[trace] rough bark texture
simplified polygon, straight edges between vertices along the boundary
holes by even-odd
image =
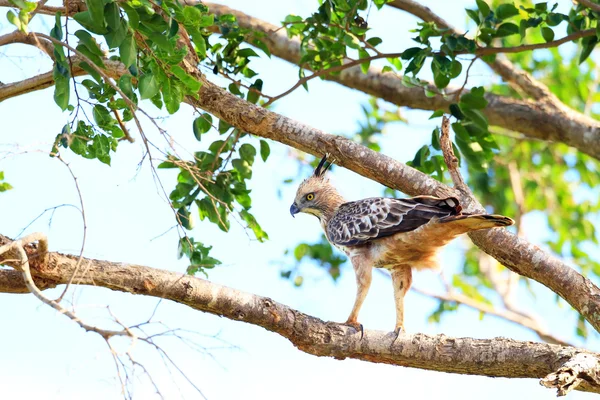
[[[503,338],[486,339],[452,338],[444,335],[404,334],[396,337],[396,333],[366,330],[363,337],[351,327],[341,324],[323,321],[265,297],[258,296],[216,284],[206,280],[173,272],[138,265],[124,264],[86,258],[82,261],[85,268],[80,270],[74,281],[80,284],[108,288],[113,290],[168,299],[188,306],[198,310],[263,327],[288,339],[300,350],[318,356],[329,356],[339,359],[350,358],[438,371],[496,377],[523,378],[542,378],[567,369],[574,374],[591,373],[599,368],[598,355],[582,349],[534,342],[524,342]],[[27,250],[32,274],[38,286],[68,283],[76,269],[78,257],[56,253],[49,253],[47,265],[38,260],[35,246],[28,246]],[[0,270],[0,292],[18,293],[26,291],[22,275],[14,270]],[[600,385],[581,381],[578,389],[600,393]],[[0,235],[0,246],[9,243],[10,239]],[[577,363],[578,359],[586,359],[586,364]]]
[[[483,111],[491,124],[522,133],[532,138],[565,143],[593,157],[600,159],[600,122],[577,112],[556,101],[554,96],[543,90],[526,76],[517,72],[505,61],[499,60],[492,66],[504,79],[515,81],[527,87],[539,98],[551,98],[552,101],[540,101],[520,100],[492,94],[485,94],[489,104]],[[346,86],[383,99],[399,106],[405,106],[416,109],[429,110],[447,109],[453,101],[451,97],[446,99],[441,96],[427,97],[423,89],[416,87],[409,88],[403,85],[399,76],[393,73],[382,73],[380,68],[371,67],[367,74],[363,74],[360,67],[352,67],[335,76],[325,75],[325,79],[334,81]],[[235,15],[240,26],[265,33],[267,37],[261,38],[269,48],[272,54],[294,64],[298,64],[301,58],[299,41],[288,38],[284,29],[225,6],[205,2],[216,15],[229,14]],[[452,93],[459,89],[450,87],[447,92]],[[433,92],[437,91],[436,87],[430,86]]]

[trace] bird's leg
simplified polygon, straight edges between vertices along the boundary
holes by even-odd
[[[404,297],[411,285],[412,281],[412,271],[410,266],[402,265],[396,267],[391,270],[391,275],[393,284],[396,309],[396,322],[395,331],[398,336],[404,330]]]
[[[364,262],[363,257],[353,257],[352,262],[356,275],[357,293],[354,305],[346,323],[356,329],[361,331],[361,339],[363,334],[363,329],[362,324],[358,323],[358,314],[368,292],[372,278],[372,266],[368,263]]]

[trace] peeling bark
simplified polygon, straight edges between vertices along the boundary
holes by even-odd
[[[593,375],[600,369],[599,355],[577,348],[500,338],[488,339],[454,338],[443,335],[403,334],[396,338],[396,333],[366,330],[362,339],[360,334],[347,325],[323,321],[270,299],[219,285],[203,279],[168,271],[141,266],[84,258],[85,272],[80,271],[74,279],[80,284],[108,288],[113,290],[167,299],[186,305],[194,309],[263,327],[288,339],[300,350],[313,355],[333,357],[339,359],[352,358],[366,361],[463,374],[513,378],[541,378],[553,374],[561,374],[566,365],[578,365],[578,376]],[[78,257],[56,253],[48,253],[47,264],[35,257],[37,251],[34,246],[26,246],[31,272],[36,283],[47,282],[62,284],[68,283],[76,269]],[[11,270],[0,270],[0,292],[24,292],[25,284],[21,274]],[[582,379],[572,388],[600,393],[600,382]],[[10,243],[10,239],[0,235],[0,245]],[[5,279],[14,273],[20,278]],[[587,360],[583,364],[577,360]]]
[[[582,353],[580,353],[571,358],[562,366],[557,371],[550,374],[541,380],[540,384],[548,388],[557,388],[557,396],[563,396],[575,389],[581,384],[585,382],[589,382],[596,386],[600,384],[600,366],[598,363],[598,358]]]

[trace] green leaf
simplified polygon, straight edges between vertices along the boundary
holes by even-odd
[[[124,65],[128,67],[136,63],[137,55],[137,51],[136,44],[131,34],[127,34],[127,35],[119,47],[119,54],[122,61]]]
[[[241,158],[246,161],[249,165],[253,165],[255,156],[256,156],[256,149],[251,144],[245,143],[240,147],[239,152]]]
[[[459,61],[455,60],[454,59],[451,63],[450,68],[450,76],[451,78],[455,78],[459,76],[462,71],[462,65]]]
[[[104,57],[105,55],[103,51],[102,51],[94,38],[87,31],[83,30],[79,30],[75,32],[75,36],[79,39],[79,43],[84,46],[93,54],[99,57]]]
[[[429,118],[430,119],[432,119],[440,117],[443,115],[444,115],[444,110],[435,110],[437,111],[433,112]]]
[[[382,43],[382,39],[378,37],[373,37],[368,39],[365,41],[371,45],[371,46],[375,47],[381,43]]]
[[[78,23],[86,29],[96,34],[105,34],[108,32],[106,28],[102,19],[100,23],[93,19],[90,11],[84,11],[82,12],[76,13],[73,17]]]
[[[55,24],[53,28],[50,32],[50,36],[58,40],[62,40],[63,38],[63,34],[61,17],[61,13],[59,12],[58,11],[55,17]],[[77,31],[76,34],[77,36]]]
[[[55,82],[54,99],[56,104],[60,107],[62,111],[66,110],[69,104],[70,94],[70,76],[69,69],[59,62],[55,62],[53,70],[53,77]]]
[[[402,69],[402,63],[399,58],[387,58],[387,60],[397,71],[401,71]],[[385,70],[385,67],[384,68]]]
[[[440,131],[438,127],[436,127],[432,132],[431,144],[433,148],[439,151],[441,151],[440,137]]]
[[[245,210],[240,211],[240,215],[244,221],[248,224],[248,226],[253,232],[257,240],[262,242],[268,239],[268,235],[260,226],[257,222],[254,216]]]
[[[86,46],[82,44],[79,44],[75,49],[91,60],[93,63],[101,68],[105,68],[104,62],[103,62],[102,58],[93,52]]]
[[[189,230],[193,229],[194,225],[194,221],[192,216],[189,211],[188,207],[182,207],[177,210],[177,219],[181,226],[186,229]]]
[[[252,44],[262,50],[269,58],[271,57],[271,53],[268,47],[265,43],[265,42],[259,39],[256,38],[252,40]]]
[[[219,120],[218,130],[220,134],[223,134],[227,132],[231,127],[231,125],[230,125],[222,119]]]
[[[482,24],[481,23],[481,21],[479,17],[479,13],[477,10],[467,9],[465,10],[468,16],[478,25]]]
[[[140,77],[138,88],[139,88],[141,99],[148,99],[153,97],[159,92],[160,86],[157,78],[155,74],[148,72]]]
[[[95,105],[93,109],[93,116],[94,120],[98,126],[103,127],[109,125],[113,122],[113,118],[111,117],[110,113],[104,106],[100,105]]]
[[[105,9],[103,0],[86,0],[87,7],[91,20],[92,24],[99,27],[104,27],[104,15]]]
[[[178,81],[171,80],[169,79],[162,84],[161,89],[163,100],[166,108],[169,113],[173,114],[177,112],[184,98],[184,94],[181,85]]]
[[[511,3],[512,4],[502,4],[498,6],[495,12],[495,15],[497,19],[503,20],[509,18],[510,18],[519,14],[519,10]]]
[[[171,66],[171,71],[185,86],[188,90],[188,93],[195,94],[198,92],[201,86],[201,82],[197,80],[192,76],[184,71],[183,68],[177,65]]]
[[[137,103],[137,99],[133,90],[132,76],[128,74],[124,74],[119,78],[118,82],[118,86],[123,92],[128,99],[135,103]],[[124,103],[125,105],[128,103]],[[123,107],[126,108],[127,106]]]
[[[579,64],[580,64],[586,60],[589,56],[598,42],[598,38],[595,36],[591,36],[593,37],[587,37],[582,39],[582,47],[583,45],[582,51],[579,58]]]
[[[119,29],[119,24],[121,19],[120,14],[119,8],[117,4],[112,1],[104,6],[104,18],[107,25],[109,29],[114,30]]]
[[[497,38],[504,37],[519,33],[519,28],[516,24],[512,23],[505,23],[501,25],[500,25],[497,30],[495,34],[493,36]]]
[[[483,0],[476,0],[476,3],[480,13],[481,13],[484,18],[485,18],[489,15],[490,11],[490,8],[488,4]]]
[[[461,108],[461,109],[465,115],[469,119],[475,124],[482,129],[482,130],[487,131],[488,127],[488,123],[487,119],[480,110],[465,108]]]
[[[437,87],[441,89],[445,88],[449,83],[451,79],[447,76],[441,73],[436,73],[438,74],[434,74],[434,82]]]
[[[360,64],[362,73],[367,75],[370,65],[370,60],[368,60]],[[359,54],[359,59],[367,59],[370,57],[369,53],[365,50],[361,48],[357,50]]]
[[[106,40],[107,44],[111,49],[119,47],[128,35],[128,27],[127,22],[123,20],[119,20],[116,28],[108,28],[108,32],[103,36]]]
[[[79,63],[80,67],[96,80],[97,83],[101,85],[103,84],[103,80],[100,74],[86,62],[84,61],[83,61]]]
[[[413,58],[418,54],[423,51],[423,49],[419,47],[413,47],[408,49],[407,49],[402,53],[401,58],[405,60],[408,60]]]
[[[9,22],[15,26],[18,30],[24,32],[25,28],[21,23],[21,22],[18,16],[12,10],[8,10],[7,14],[7,18]]]
[[[486,107],[488,103],[486,99],[483,96],[483,91],[476,90],[481,88],[474,88],[469,92],[465,93],[460,99],[461,107],[463,108],[482,109]]]
[[[212,125],[212,116],[206,113],[204,113],[193,121],[193,131],[194,135],[199,142],[201,139],[201,135],[207,132],[211,129]]]
[[[249,90],[247,94],[247,100],[252,103],[255,104],[258,102],[263,85],[263,81],[261,79],[257,79],[255,82],[250,85],[250,89],[254,89],[253,90]]]
[[[263,161],[266,162],[266,161],[270,154],[270,148],[268,142],[265,142],[267,141],[261,139],[260,142],[260,154]]]
[[[544,39],[546,42],[550,42],[554,40],[554,31],[550,28],[546,27],[542,27],[541,30],[542,35]]]
[[[449,106],[450,113],[456,118],[460,120],[465,118],[465,116],[462,112],[458,104],[454,103]]]

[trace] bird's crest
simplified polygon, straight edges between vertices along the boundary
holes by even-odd
[[[327,160],[330,154],[326,153],[323,157],[314,171],[313,176],[321,178],[322,177],[323,177],[327,170],[332,166],[333,162],[331,160],[327,165]]]

